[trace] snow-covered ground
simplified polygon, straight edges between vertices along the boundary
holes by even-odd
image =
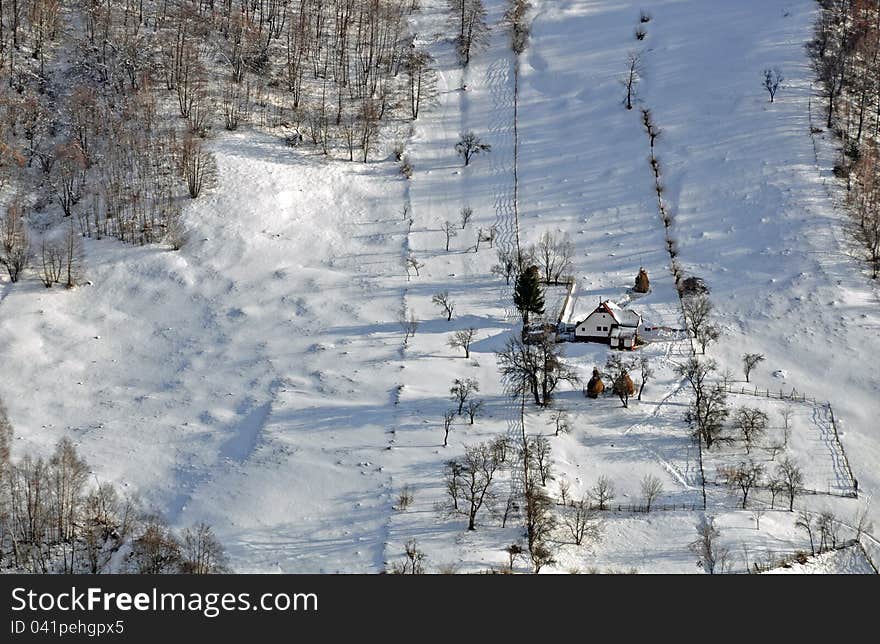
[[[877,574],[866,558],[863,551],[856,546],[820,554],[804,563],[793,563],[770,570],[765,574]]]
[[[441,515],[443,465],[469,445],[515,430],[520,406],[503,392],[494,357],[516,325],[509,289],[491,270],[496,253],[484,243],[474,252],[477,230],[498,226],[500,246],[513,242],[513,124],[514,60],[499,22],[506,2],[489,0],[490,43],[463,72],[444,33],[446,0],[423,0],[412,28],[439,66],[437,102],[423,111],[406,146],[414,176],[405,181],[391,160],[364,164],[335,161],[253,131],[221,135],[212,143],[220,168],[218,188],[186,209],[192,241],[180,251],[123,246],[111,240],[87,242],[90,287],[46,290],[34,279],[4,288],[0,311],[0,357],[8,375],[0,385],[19,439],[14,449],[47,453],[61,435],[71,435],[99,478],[119,481],[181,527],[203,519],[213,524],[239,572],[376,572],[403,558],[404,543],[417,538],[429,569],[480,570],[506,562],[504,547],[520,538],[520,527],[487,513],[469,533],[463,518]],[[637,110],[625,110],[620,82],[629,50],[644,49],[639,105],[649,107],[663,133],[658,148],[682,264],[709,284],[725,335],[708,353],[736,375],[744,352],[764,353],[752,384],[832,401],[862,499],[821,495],[804,499],[814,509],[832,508],[846,522],[880,487],[880,439],[875,432],[880,382],[870,360],[880,354],[880,317],[876,292],[847,252],[839,226],[841,215],[824,184],[833,152],[825,140],[818,168],[807,122],[811,72],[803,50],[815,12],[812,0],[614,0],[533,0],[531,41],[519,64],[519,231],[524,245],[548,231],[568,234],[576,245],[577,318],[606,298],[635,309],[653,326],[683,327],[648,164],[648,144]],[[672,369],[691,352],[687,340],[672,337],[645,347],[657,371],[640,400],[623,409],[615,397],[591,400],[564,384],[555,406],[569,410],[573,432],[554,438],[549,412],[526,412],[527,432],[547,435],[553,447],[552,493],[566,480],[573,498],[581,498],[601,474],[615,481],[617,505],[640,504],[639,479],[650,472],[664,483],[659,505],[702,506],[698,453],[682,419],[689,394]],[[690,549],[702,511],[673,509],[646,513],[606,512],[603,540],[586,548],[562,546],[554,571],[699,572]],[[789,552],[806,548],[789,512],[771,511],[756,524],[723,489],[712,488],[709,507],[740,568],[758,552]],[[815,421],[797,416],[791,450],[818,489],[831,488],[837,468]],[[458,419],[444,449],[442,420],[454,378],[477,378],[485,408],[473,426]],[[606,346],[570,344],[564,350],[585,379],[607,356]],[[493,147],[464,168],[453,147],[461,132],[472,129]],[[760,86],[762,69],[779,65],[788,80],[772,106]],[[448,345],[452,330],[477,328],[470,359]],[[445,249],[444,221],[458,222],[464,206],[473,207],[474,219]],[[398,320],[403,306],[421,321],[415,336],[405,344]],[[637,296],[629,290],[641,266],[651,275],[651,293]],[[430,298],[447,290],[456,310],[449,323]],[[632,36],[642,7],[653,14],[642,43]],[[404,512],[393,508],[402,486],[412,488],[415,502]],[[408,281],[403,260],[411,252],[425,266]]]

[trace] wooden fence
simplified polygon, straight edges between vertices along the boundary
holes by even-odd
[[[832,406],[830,402],[827,403],[830,416],[835,441],[840,451],[845,468],[850,479],[852,490],[851,496],[858,499],[858,481],[854,476],[847,456],[842,443],[840,439],[834,414]]]
[[[690,504],[653,504],[649,506],[646,504],[609,504],[602,508],[596,505],[590,505],[590,509],[596,511],[626,513],[643,513],[677,511],[686,511],[691,512],[704,509],[701,503],[692,503]]]
[[[727,383],[724,385],[727,393],[741,395],[748,395],[756,397],[783,400],[820,406],[828,408],[833,434],[834,442],[839,450],[844,467],[850,483],[851,491],[834,495],[858,498],[858,481],[854,476],[844,447],[840,438],[831,402],[819,403],[815,398],[800,394],[794,388],[787,395],[781,388],[778,392],[767,389],[739,387]],[[830,492],[824,492],[805,489],[804,492],[810,494],[835,494]]]
[[[864,554],[864,549],[861,543],[855,539],[851,539],[835,546],[818,549],[814,555],[805,550],[791,551],[765,551],[762,556],[757,557],[751,562],[748,570],[729,571],[735,573],[761,573],[780,568],[787,568],[796,563],[805,564],[825,553],[853,548],[859,548]],[[876,573],[876,569],[866,554],[866,559]]]
[[[724,385],[727,393],[734,394],[749,395],[757,397],[815,404],[819,404],[816,399],[797,392],[796,389],[792,389],[790,393],[785,393],[784,390],[775,391],[767,389],[754,388],[742,386],[737,387],[728,383]]]

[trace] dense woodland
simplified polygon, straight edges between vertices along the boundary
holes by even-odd
[[[136,244],[165,242],[178,249],[186,239],[179,213],[186,198],[197,198],[215,180],[215,162],[204,141],[219,129],[234,130],[246,123],[280,130],[291,145],[310,144],[325,154],[366,163],[377,153],[381,125],[415,119],[434,93],[431,55],[416,46],[407,21],[418,0],[15,0],[0,2],[0,189],[4,219],[2,261],[14,281],[31,259],[50,284],[71,280],[54,278],[53,255],[68,257],[62,239],[31,239],[65,216],[82,236],[113,237]],[[464,63],[485,32],[484,11],[479,0],[450,1],[450,38],[457,38]]]
[[[59,440],[50,459],[35,458],[27,454],[13,461],[10,452],[14,430],[0,401],[0,568],[35,573],[128,573],[151,574],[168,573],[207,574],[227,571],[225,552],[208,525],[198,524],[177,535],[160,516],[145,509],[135,497],[124,495],[112,484],[95,480],[86,461],[78,454],[72,442],[66,438]]]
[[[821,10],[818,16],[813,40],[807,46],[813,62],[819,87],[825,102],[824,126],[832,130],[842,141],[841,156],[834,173],[847,181],[852,237],[858,243],[875,280],[880,274],[880,158],[877,153],[880,142],[880,2],[876,0],[820,0]]]

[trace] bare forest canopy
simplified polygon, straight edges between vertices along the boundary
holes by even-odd
[[[42,259],[44,241],[24,243],[30,227],[46,229],[67,217],[83,236],[110,236],[135,244],[166,242],[177,249],[186,241],[179,214],[185,201],[197,198],[216,179],[215,161],[205,142],[218,129],[234,130],[246,122],[282,131],[290,144],[309,142],[325,154],[367,163],[375,152],[380,129],[385,122],[414,120],[434,92],[431,55],[417,46],[407,18],[418,8],[417,0],[5,0],[0,3],[0,197],[7,216],[4,264],[20,265],[25,245]],[[450,13],[450,39],[467,27]],[[477,0],[456,0],[449,9],[478,4]],[[9,270],[14,280],[21,270]]]
[[[880,140],[880,3],[876,0],[820,0],[821,9],[814,28],[814,38],[807,44],[820,90],[826,102],[824,125],[842,140],[841,156],[834,169],[837,176],[846,180],[851,230],[854,239],[860,246],[875,280],[880,274],[880,158],[877,153]],[[814,122],[814,134],[821,132]]]

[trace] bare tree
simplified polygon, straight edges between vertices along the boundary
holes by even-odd
[[[466,403],[465,410],[467,413],[469,420],[469,424],[473,425],[476,417],[481,411],[484,405],[484,401],[471,399]]]
[[[436,73],[431,66],[434,62],[432,57],[425,49],[413,48],[404,56],[403,69],[406,75],[409,96],[410,112],[413,121],[418,118],[422,104],[433,100],[437,96],[436,79]]]
[[[642,479],[640,484],[641,494],[645,501],[645,511],[650,512],[652,506],[657,499],[663,494],[664,490],[661,480],[657,477],[651,474],[646,474]]]
[[[716,363],[711,360],[700,361],[697,357],[692,357],[687,362],[676,367],[676,373],[687,380],[691,387],[694,395],[694,399],[685,415],[685,419],[694,429],[698,437],[705,442],[708,450],[720,436],[729,413],[727,406],[726,391],[722,385],[711,386],[707,380],[716,369]]]
[[[165,574],[178,572],[182,559],[181,544],[162,518],[157,515],[150,515],[145,518],[143,527],[139,534],[132,543],[132,561],[138,574]]]
[[[569,274],[572,269],[574,253],[574,246],[567,234],[559,237],[549,232],[544,232],[534,250],[534,254],[544,275],[545,282],[558,284],[563,276]]]
[[[186,133],[179,150],[180,166],[181,174],[186,182],[190,197],[194,199],[198,197],[204,188],[213,186],[216,179],[216,162],[213,154],[205,148],[200,138],[190,133]]]
[[[560,497],[560,502],[563,506],[567,505],[570,488],[570,482],[564,479],[559,482],[558,486]]]
[[[448,291],[443,291],[437,293],[432,296],[432,303],[443,309],[447,317],[447,321],[451,321],[454,309],[454,305],[450,300]]]
[[[571,510],[566,511],[563,518],[563,524],[571,537],[574,544],[580,546],[588,542],[598,539],[601,532],[601,523],[595,511],[591,508],[588,500],[584,498],[574,504]]]
[[[775,461],[777,455],[785,450],[784,443],[774,440],[768,444],[766,449],[770,453],[771,461]]]
[[[651,366],[649,356],[641,356],[639,361],[641,380],[637,396],[637,400],[641,401],[642,393],[649,380],[653,377],[654,373],[653,367]]]
[[[683,298],[682,303],[685,317],[690,331],[693,336],[703,347],[703,353],[705,353],[705,347],[708,343],[718,337],[714,327],[711,323],[711,315],[714,308],[707,295],[700,293],[689,297]]]
[[[13,435],[13,427],[8,417],[7,410],[1,398],[0,401],[0,477],[2,477],[4,471],[10,462],[11,446]]]
[[[612,481],[606,475],[601,475],[591,489],[589,493],[590,498],[596,503],[599,510],[606,510],[608,505],[616,496],[615,487]]]
[[[405,306],[400,312],[398,319],[398,321],[404,333],[404,346],[406,346],[410,338],[414,337],[418,327],[418,322],[413,311],[407,312]]]
[[[459,471],[455,476],[456,484],[454,488],[458,506],[462,508],[462,512],[468,517],[468,530],[475,530],[477,517],[481,509],[491,502],[493,497],[492,488],[495,476],[500,466],[496,452],[487,442],[478,445],[466,446],[464,456],[458,461]],[[447,490],[451,485],[447,480]]]
[[[497,248],[498,263],[493,266],[491,270],[493,274],[504,277],[507,285],[509,285],[511,278],[517,275],[518,269],[516,252],[515,248],[505,249]]]
[[[565,410],[557,410],[551,417],[551,422],[555,429],[554,435],[558,437],[561,434],[568,434],[571,430],[571,426],[568,414]]]
[[[60,282],[63,274],[64,262],[64,248],[61,240],[56,237],[50,237],[44,236],[40,242],[41,280],[48,289],[54,284]]]
[[[224,548],[209,525],[203,522],[184,530],[181,548],[181,573],[203,575],[208,574],[221,574],[229,572],[228,559]]]
[[[468,166],[471,160],[475,155],[491,151],[491,145],[483,142],[472,130],[462,134],[460,140],[455,147],[457,153],[462,156],[465,162],[465,166]]]
[[[66,288],[73,288],[82,279],[84,271],[85,255],[81,235],[75,226],[73,218],[68,223],[63,240],[64,246],[63,248],[64,270],[66,278]]]
[[[496,456],[500,463],[506,463],[511,446],[511,440],[506,436],[499,436],[491,442],[492,447],[496,452]]]
[[[361,103],[359,118],[359,123],[361,127],[360,141],[362,156],[362,162],[367,163],[369,156],[375,145],[375,139],[379,131],[379,123],[381,119],[380,112],[375,100],[365,96]]]
[[[774,475],[768,480],[767,485],[768,490],[771,494],[771,509],[775,509],[775,500],[778,495],[784,491],[785,487],[783,480],[778,477],[778,475]]]
[[[409,281],[411,275],[410,270],[414,271],[417,277],[420,276],[420,269],[424,268],[425,264],[421,262],[411,253],[406,258],[407,281]]]
[[[555,552],[551,537],[557,524],[554,512],[554,503],[542,486],[539,486],[532,470],[525,466],[523,470],[524,474],[525,525],[530,558],[532,562],[533,571],[536,575],[545,566],[555,563]],[[534,459],[527,448],[522,455],[524,463]]]
[[[819,534],[819,551],[823,552],[837,547],[839,539],[840,523],[831,509],[821,511],[817,519],[817,527]]]
[[[424,567],[423,562],[428,556],[418,548],[416,539],[412,538],[405,544],[405,554],[406,558],[403,562],[392,564],[391,574],[404,574],[419,575],[424,574]]]
[[[472,394],[479,391],[479,384],[476,379],[470,378],[463,379],[455,378],[453,385],[450,389],[451,398],[458,404],[457,414],[461,415],[465,404]]]
[[[705,354],[707,346],[711,343],[717,341],[721,335],[721,331],[713,324],[708,324],[703,326],[695,332],[695,338],[701,349],[701,353]]]
[[[0,263],[6,268],[10,281],[14,283],[18,281],[23,271],[30,261],[31,251],[27,226],[23,217],[23,210],[20,200],[16,198],[8,206],[4,217],[0,225]]]
[[[773,103],[776,95],[784,79],[781,71],[777,68],[766,68],[763,73],[763,88],[768,91],[770,98],[770,102]]]
[[[476,329],[472,327],[455,331],[448,343],[451,348],[460,348],[464,350],[465,358],[469,360],[470,354],[470,347],[476,335]]]
[[[787,448],[791,436],[792,426],[791,422],[794,414],[794,409],[789,405],[787,405],[779,412],[783,423],[783,448]]]
[[[751,514],[756,526],[756,530],[760,531],[760,523],[761,519],[767,512],[766,508],[762,507],[752,508]]]
[[[243,89],[241,84],[229,81],[224,87],[222,97],[222,104],[225,130],[233,131],[237,129],[242,120],[246,119],[248,113],[250,98],[250,88],[248,85]]]
[[[763,477],[764,471],[764,467],[759,463],[750,460],[748,463],[741,463],[736,467],[729,470],[727,476],[729,485],[734,488],[738,488],[742,496],[742,508],[746,510],[748,497],[751,490],[759,486]]]
[[[74,206],[80,201],[86,179],[87,163],[85,155],[75,142],[65,142],[56,146],[54,154],[55,160],[53,167],[53,176],[50,184],[63,211],[65,216],[71,216]]]
[[[448,253],[451,238],[456,237],[458,233],[455,224],[446,220],[443,225],[442,230],[445,235],[445,249]]]
[[[627,71],[622,81],[626,89],[626,95],[624,101],[627,110],[632,110],[634,102],[637,96],[637,90],[638,84],[641,78],[642,71],[641,52],[629,51],[627,57]]]
[[[794,460],[787,457],[777,465],[775,478],[781,482],[782,488],[789,497],[789,511],[793,511],[793,507],[796,496],[803,491],[803,474],[800,468]]]
[[[869,519],[869,502],[867,502],[862,506],[860,507],[856,513],[853,523],[855,527],[856,533],[855,540],[860,541],[863,534],[872,530],[873,526]],[[2,414],[0,414],[0,427],[2,427]],[[2,457],[2,453],[0,453],[0,457]],[[2,463],[2,459],[0,459],[0,463]]]
[[[721,573],[726,572],[729,560],[729,549],[719,544],[720,532],[715,525],[715,517],[705,516],[697,527],[698,539],[690,544],[691,550],[699,556],[698,565],[709,574]]]
[[[511,47],[513,52],[518,55],[524,52],[527,47],[530,29],[527,19],[527,13],[532,4],[527,0],[511,0],[510,5],[504,16],[504,22],[510,31],[511,39]]]
[[[546,407],[552,402],[554,393],[560,383],[564,381],[574,384],[578,383],[578,375],[576,371],[564,363],[561,348],[549,334],[543,334],[538,338],[528,343],[517,337],[510,338],[502,351],[496,354],[503,381],[508,392],[513,398],[531,394],[536,405]]]
[[[489,28],[486,22],[486,11],[482,0],[449,0],[458,29],[458,34],[456,41],[461,62],[465,67],[469,64],[472,52],[486,45]]]
[[[737,409],[734,414],[733,422],[734,426],[742,435],[746,445],[746,453],[749,454],[754,443],[758,439],[766,432],[768,420],[767,414],[760,409],[754,408],[743,407]]]
[[[629,374],[630,371],[634,366],[632,362],[625,360],[617,353],[610,353],[605,368],[606,372],[610,377],[612,385],[612,389],[621,401],[624,408],[628,408],[628,402],[629,398],[634,392],[634,384]]]
[[[412,489],[409,485],[404,485],[399,492],[397,502],[394,509],[402,512],[407,510],[412,504],[414,500],[414,495]]]
[[[443,420],[444,430],[444,440],[443,447],[448,447],[448,437],[454,424],[454,420],[457,415],[454,409],[444,412]]]
[[[795,527],[802,529],[807,533],[810,543],[812,556],[816,554],[814,535],[814,528],[812,516],[805,510],[801,510],[795,522]]]
[[[461,209],[461,229],[464,230],[470,222],[473,216],[473,210],[470,206],[466,206]]]
[[[550,477],[552,465],[551,460],[551,446],[548,440],[543,436],[538,436],[530,440],[528,455],[532,460],[532,465],[535,467],[529,469],[537,472],[540,478],[542,486],[546,486],[548,477]]]
[[[750,353],[743,354],[743,368],[745,377],[747,384],[750,380],[750,374],[757,365],[765,360],[764,354]]]
[[[453,511],[460,512],[459,499],[459,489],[462,473],[463,465],[457,460],[449,460],[444,465],[444,475],[445,491],[451,503]]]
[[[65,436],[57,444],[49,463],[50,487],[53,499],[52,508],[52,519],[56,536],[60,540],[68,543],[75,540],[83,498],[83,494],[89,471],[88,465],[77,453],[72,441]]]

